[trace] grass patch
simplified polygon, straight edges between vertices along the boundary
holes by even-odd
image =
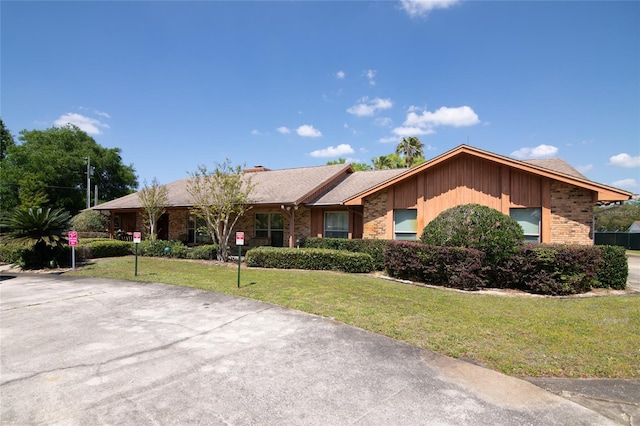
[[[237,289],[237,267],[215,265],[205,262],[138,257],[138,276],[134,278],[134,257],[101,259],[94,264],[82,267],[70,275],[157,282],[197,288],[256,299],[330,318],[452,357],[472,359],[504,373],[515,376],[640,378],[640,297],[616,296],[585,298],[502,297],[419,287],[389,281],[365,275],[320,271],[276,270],[243,268],[241,274],[241,288]]]

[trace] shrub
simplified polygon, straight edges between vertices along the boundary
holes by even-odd
[[[10,264],[18,264],[21,260],[23,252],[28,249],[23,246],[16,245],[12,244],[0,244],[0,261]]]
[[[498,281],[492,282],[493,286],[505,288],[515,288],[534,293],[550,295],[566,295],[583,293],[589,291],[592,287],[600,285],[597,272],[603,261],[600,248],[591,246],[577,246],[538,244],[527,244],[518,248],[517,252],[495,269],[495,277]]]
[[[79,260],[95,258],[115,257],[131,255],[134,249],[133,243],[124,241],[109,239],[93,239],[91,240],[80,240],[78,248]]]
[[[596,246],[601,250],[601,254],[603,261],[597,271],[597,278],[601,287],[609,287],[615,289],[625,289],[628,277],[628,263],[624,247],[616,246]]]
[[[213,260],[217,258],[217,254],[218,246],[214,244],[210,244],[208,245],[202,245],[198,246],[188,249],[187,258],[192,259]]]
[[[291,248],[258,247],[248,251],[245,257],[246,264],[251,267],[258,267],[288,269],[329,270],[341,271],[351,273],[367,273],[374,270],[374,262],[370,255],[363,253],[357,253],[337,250],[308,248],[297,249]]]
[[[451,208],[442,212],[424,228],[421,238],[422,242],[429,245],[474,248],[485,253],[484,261],[485,266],[497,265],[508,258],[524,240],[523,228],[511,217],[491,208],[477,204],[468,204]]]
[[[484,255],[480,250],[459,247],[431,246],[417,242],[399,241],[388,241],[386,250],[385,263],[387,271],[391,277],[411,280],[436,285],[467,290],[477,290],[486,286],[482,264]]]
[[[187,258],[187,254],[190,249],[180,241],[171,241],[157,240],[153,241],[149,240],[145,240],[139,243],[138,254],[142,256],[155,257],[160,257],[164,256],[174,258]]]
[[[71,219],[72,229],[78,232],[103,232],[106,230],[109,219],[109,215],[93,210],[84,210]]]
[[[302,247],[309,248],[318,248],[349,251],[352,252],[357,252],[369,254],[373,260],[375,270],[384,270],[384,259],[386,247],[386,240],[372,239],[354,239],[332,238],[320,238],[313,237],[302,240]]]

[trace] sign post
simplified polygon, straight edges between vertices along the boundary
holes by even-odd
[[[68,234],[68,240],[69,244],[72,248],[72,270],[76,270],[75,259],[75,248],[78,244],[78,236],[76,231],[69,231]]]
[[[138,246],[141,241],[141,232],[134,232],[133,235],[133,241],[135,245],[135,276],[139,275],[138,274]]]
[[[244,244],[244,232],[236,232],[236,244],[238,247],[238,278],[237,287],[240,288],[240,280],[241,260],[241,253],[242,247]]]

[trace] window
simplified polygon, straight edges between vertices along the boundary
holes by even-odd
[[[530,242],[540,242],[541,214],[541,208],[510,208],[510,216],[520,224],[524,231],[525,241]]]
[[[255,227],[255,237],[269,238],[271,246],[278,247],[282,247],[284,243],[284,218],[282,214],[278,213],[256,213],[255,220],[256,218]]]
[[[394,240],[417,240],[417,210],[413,209],[405,209],[403,210],[394,210]]]
[[[206,229],[206,223],[204,219],[195,217],[190,215],[188,223],[188,242],[198,244],[210,244],[212,240],[211,236]]]
[[[345,238],[345,239],[349,237],[349,213],[345,211],[343,212],[325,212],[324,219],[324,237],[329,238]]]

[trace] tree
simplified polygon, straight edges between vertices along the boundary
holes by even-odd
[[[149,187],[145,179],[142,190],[138,193],[143,209],[145,218],[144,220],[150,240],[155,242],[157,234],[156,224],[160,217],[164,214],[167,201],[168,193],[166,186],[159,184],[158,180],[154,177]]]
[[[373,168],[371,166],[363,162],[359,163],[355,162],[351,162],[350,164],[356,172],[361,171],[365,171],[370,170]],[[329,165],[342,164],[346,164],[346,159],[341,157],[336,160],[329,161],[325,164]]]
[[[381,170],[401,168],[405,168],[405,163],[403,159],[399,155],[394,153],[394,154],[385,155],[377,157],[372,158],[372,162],[375,170]]]
[[[207,231],[218,244],[217,260],[228,261],[228,241],[232,230],[239,218],[243,216],[250,207],[250,197],[255,186],[250,177],[244,174],[241,166],[233,166],[228,158],[224,163],[215,163],[215,169],[210,172],[203,166],[199,166],[198,171],[191,174],[191,179],[187,186],[187,190],[191,197],[193,206],[191,212],[199,219],[203,220]]]
[[[9,149],[15,145],[14,139],[9,130],[5,126],[3,121],[0,117],[0,212],[5,212],[13,210],[18,204],[17,187],[9,183],[7,176],[7,171],[5,158]]]
[[[12,244],[24,247],[32,250],[33,254],[29,255],[29,260],[24,257],[28,252],[23,253],[23,266],[28,267],[43,267],[50,261],[55,259],[56,253],[69,241],[61,234],[68,226],[71,216],[68,212],[61,209],[42,208],[30,209],[17,209],[5,216],[2,221],[2,226],[11,230],[4,236],[3,241]]]
[[[640,201],[636,200],[631,200],[619,205],[605,206],[594,207],[594,214],[596,229],[596,231],[623,232],[627,231],[634,221],[640,221]]]
[[[396,149],[396,153],[403,156],[407,167],[410,168],[413,166],[417,159],[424,156],[423,147],[424,149],[424,144],[416,137],[406,137],[398,144]]]
[[[133,166],[123,166],[119,148],[105,148],[96,143],[95,140],[75,126],[69,125],[62,127],[54,127],[44,130],[21,131],[18,144],[8,146],[1,164],[2,199],[0,207],[4,211],[11,211],[20,205],[38,207],[48,202],[50,207],[63,209],[75,214],[86,206],[86,186],[87,156],[96,172],[91,179],[91,186],[98,185],[99,200],[109,200],[129,194],[136,188],[138,183]],[[22,187],[24,194],[19,193]]]
[[[5,126],[3,121],[0,117],[0,161],[4,159],[7,151],[10,147],[15,145],[13,137],[9,130]]]

